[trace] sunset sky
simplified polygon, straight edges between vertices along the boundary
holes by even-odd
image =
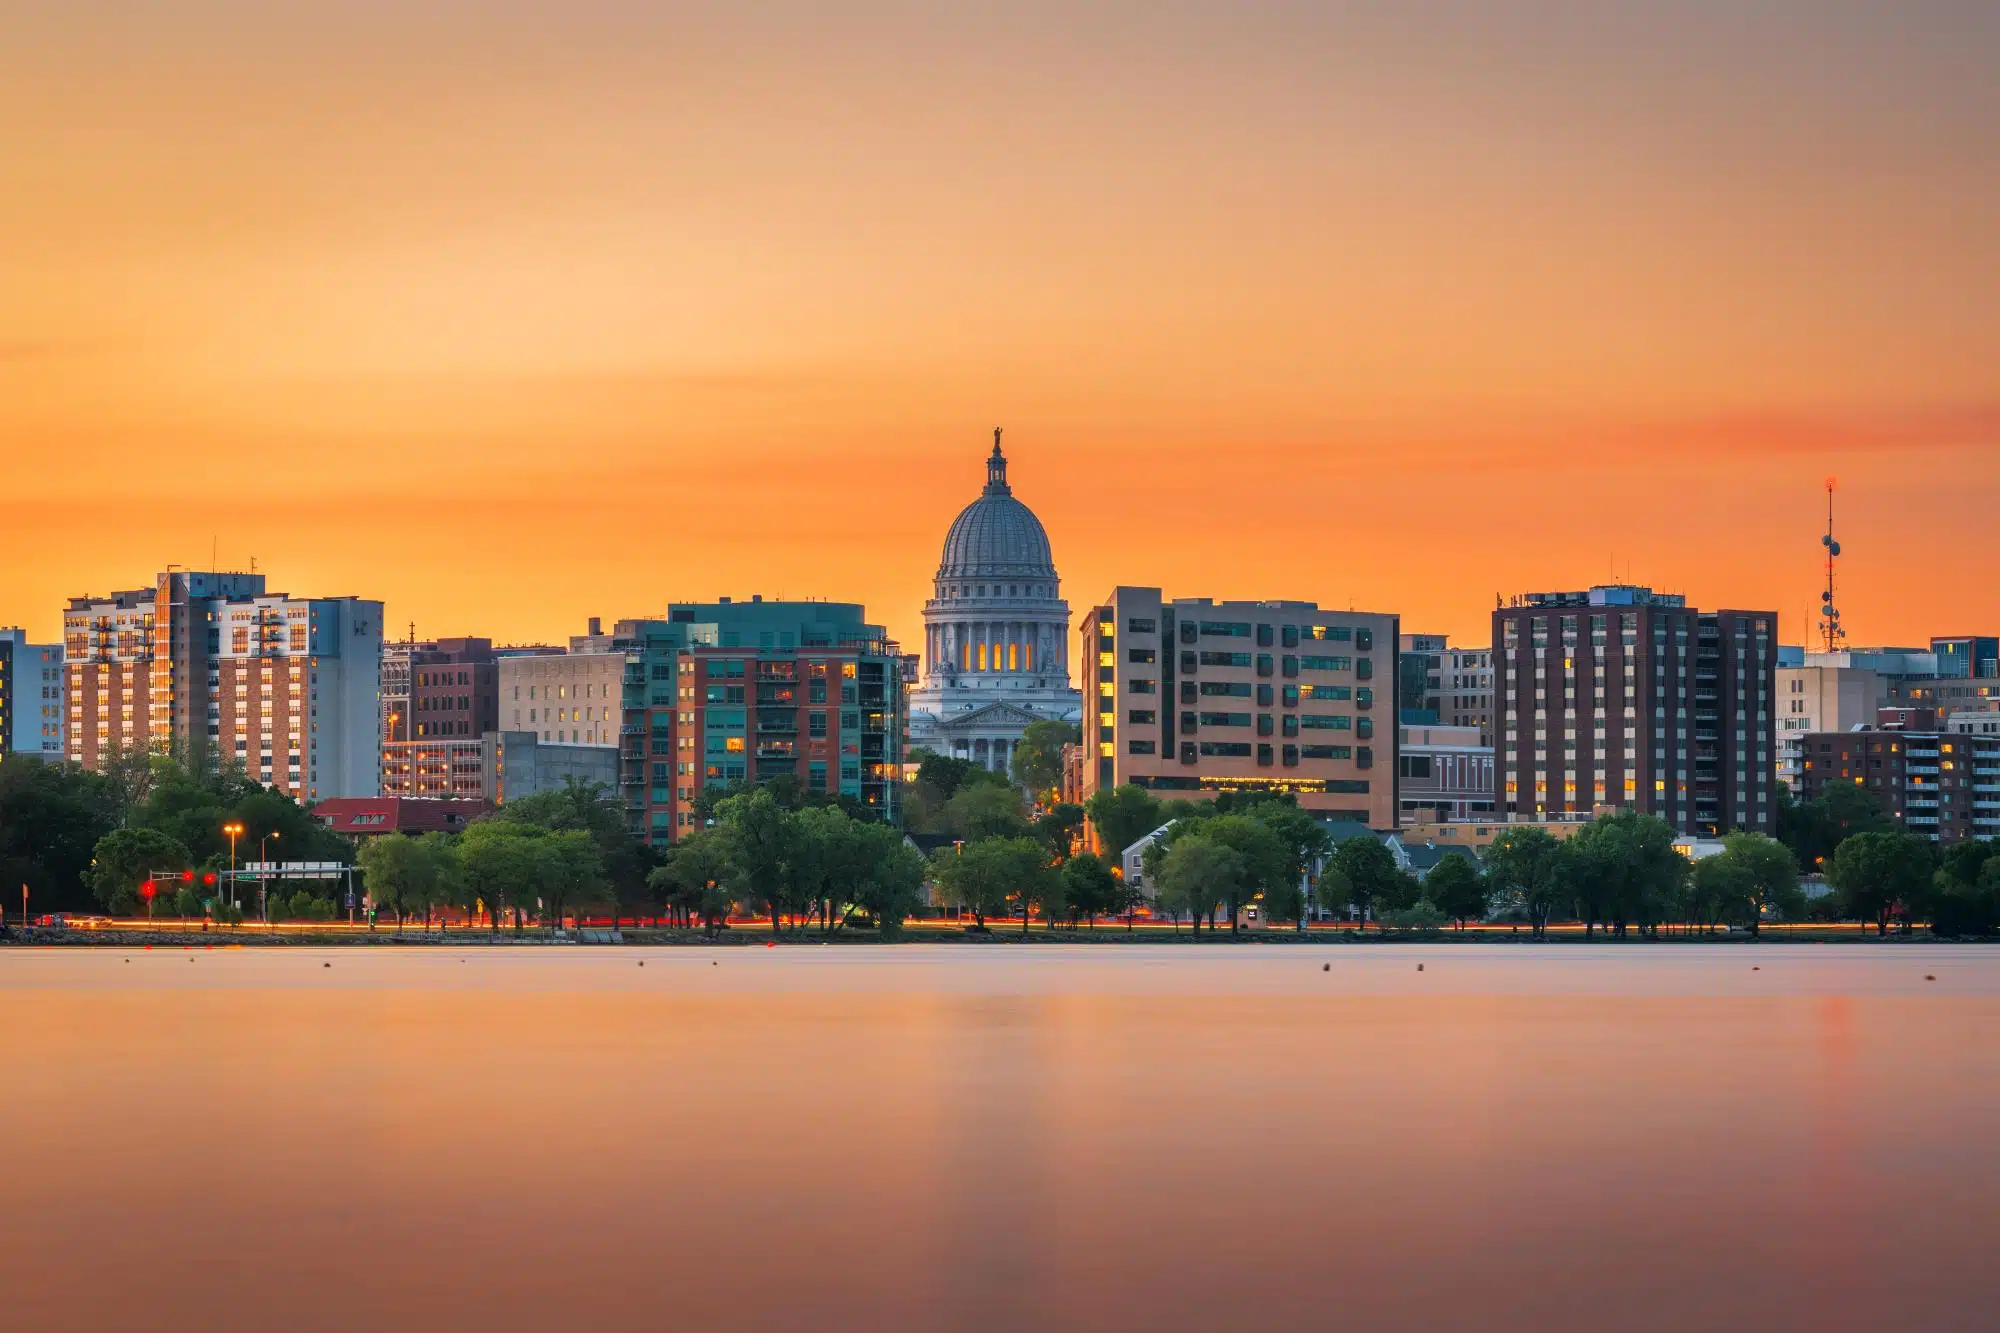
[[[1686,592],[1697,605],[1776,608],[1793,643],[1817,597],[1824,479],[1838,475],[1846,618],[1858,643],[2000,630],[2000,5],[1987,3],[931,4],[64,0],[0,15],[0,619],[55,638],[66,597],[146,584],[165,564],[257,566],[287,592],[383,598],[393,628],[535,642],[716,594],[858,599],[913,647],[945,527],[979,487],[992,426],[1005,425],[1016,491],[1046,522],[1073,609],[1126,582],[1214,596],[1285,596],[1402,614],[1406,627],[1484,643],[1494,594],[1628,578]]]

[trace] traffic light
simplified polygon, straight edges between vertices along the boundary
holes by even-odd
[[[154,898],[157,891],[155,882],[149,878],[141,884],[140,893],[143,898],[150,900]]]
[[[182,871],[181,878],[184,883],[192,883],[194,879],[194,873],[190,870]]]
[[[201,881],[205,887],[213,887],[217,882],[218,878],[215,872],[205,872]]]

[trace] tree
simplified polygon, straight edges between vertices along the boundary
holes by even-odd
[[[718,815],[730,831],[730,843],[742,888],[752,902],[763,905],[769,912],[773,934],[780,932],[785,915],[795,903],[796,881],[793,875],[794,830],[787,814],[767,791],[754,790],[744,795],[730,798],[718,807]]]
[[[1622,808],[1590,822],[1573,835],[1564,857],[1570,880],[1570,888],[1589,934],[1601,920],[1622,937],[1629,923],[1648,930],[1667,915],[1688,873],[1688,861],[1674,846],[1674,830],[1664,819]]]
[[[1804,899],[1799,880],[1799,867],[1791,851],[1779,841],[1758,833],[1739,832],[1724,836],[1724,855],[1744,867],[1750,887],[1743,903],[1744,914],[1753,937],[1758,934],[1761,920],[1766,911],[1773,911],[1785,918],[1795,918],[1802,913]]]
[[[1954,857],[1948,853],[1945,866],[1937,874],[1931,902],[1931,927],[1934,934],[1946,937],[1987,936],[2000,929],[2000,856],[1991,843],[1967,841],[1953,845]],[[1960,850],[1970,846],[1984,850],[1984,855],[1967,855]]]
[[[945,805],[944,816],[949,832],[958,839],[969,842],[987,838],[1013,839],[1027,836],[1030,830],[1019,791],[1013,787],[971,783],[962,787]]]
[[[547,921],[560,928],[566,910],[604,901],[610,887],[605,877],[602,857],[593,834],[583,829],[568,829],[543,835],[539,840],[542,860],[541,898]]]
[[[1548,920],[1561,902],[1566,878],[1562,864],[1561,843],[1545,830],[1535,827],[1512,828],[1498,836],[1488,848],[1486,859],[1487,875],[1493,892],[1512,900],[1528,916],[1534,936],[1540,938],[1545,934]]]
[[[394,913],[399,932],[406,917],[422,894],[419,884],[428,871],[428,855],[415,839],[400,832],[365,839],[356,851],[354,863],[361,874],[365,889],[374,905]]]
[[[1895,820],[1866,786],[1845,781],[1827,783],[1815,799],[1801,803],[1781,794],[1776,813],[1778,839],[1791,850],[1798,865],[1808,870],[1824,870],[1830,863],[1840,843],[1857,832],[1895,832]]]
[[[87,878],[94,897],[109,912],[126,916],[140,909],[140,885],[157,875],[175,875],[192,869],[192,859],[184,845],[164,833],[145,828],[117,828],[98,841]]]
[[[1239,933],[1242,909],[1260,894],[1269,894],[1286,883],[1298,884],[1292,873],[1295,863],[1292,849],[1264,822],[1245,813],[1214,816],[1198,823],[1198,835],[1235,851],[1242,860],[1243,874],[1221,885],[1233,935]]]
[[[1159,861],[1157,871],[1148,871],[1157,887],[1158,902],[1177,917],[1184,911],[1190,918],[1197,937],[1203,920],[1207,920],[1227,898],[1242,895],[1251,872],[1241,853],[1196,831],[1175,839]]]
[[[1144,789],[1131,784],[1096,791],[1085,804],[1086,815],[1095,830],[1105,858],[1114,864],[1122,863],[1123,854],[1130,846],[1168,822],[1165,810],[1161,802]]]
[[[696,829],[686,834],[670,848],[663,863],[649,873],[649,883],[663,898],[692,916],[701,916],[705,934],[714,939],[720,924],[726,919],[734,899],[733,885],[738,873],[729,832],[725,829]]]
[[[1370,834],[1342,839],[1333,850],[1333,866],[1347,886],[1348,902],[1356,909],[1361,929],[1365,930],[1370,911],[1378,900],[1391,900],[1399,896],[1400,886],[1397,882],[1399,871],[1393,854],[1381,840]]]
[[[1056,720],[1039,720],[1028,725],[1014,748],[1012,762],[1013,780],[1033,793],[1045,793],[1060,787],[1063,777],[1063,750],[1068,745],[1081,743],[1081,731],[1076,725]]]
[[[1063,882],[1064,898],[1072,914],[1088,919],[1094,931],[1097,915],[1116,912],[1120,901],[1120,882],[1109,865],[1095,854],[1087,851],[1076,854],[1063,863],[1060,873]]]
[[[861,875],[851,887],[849,897],[852,906],[872,917],[885,935],[899,934],[905,920],[916,912],[922,902],[927,867],[923,857],[897,830],[875,821],[856,822],[855,826]]]
[[[459,837],[455,849],[464,893],[485,907],[492,930],[497,934],[502,911],[512,909],[518,914],[536,899],[538,884],[547,865],[534,829],[512,821],[484,819],[471,823]]]
[[[66,764],[4,762],[0,764],[0,891],[12,896],[25,884],[31,891],[31,903],[48,912],[80,911],[93,902],[85,880],[96,844],[120,824],[120,812],[109,783],[100,775]]]
[[[1461,931],[1468,920],[1483,919],[1487,911],[1488,886],[1476,862],[1468,857],[1445,855],[1430,871],[1423,882],[1424,896],[1448,919],[1456,922]]]
[[[1752,899],[1757,891],[1754,874],[1746,861],[1723,852],[1694,862],[1690,871],[1687,910],[1693,920],[1707,931],[1725,919],[1739,919],[1750,912]]]
[[[1879,935],[1886,935],[1888,918],[1899,909],[1913,912],[1931,883],[1932,855],[1928,842],[1904,832],[1861,832],[1840,842],[1828,870],[1828,881],[1841,892],[1848,912],[1855,917],[1875,920]]]
[[[1082,805],[1070,803],[1058,803],[1033,822],[1032,833],[1046,844],[1054,861],[1061,863],[1070,858],[1074,846],[1081,833],[1085,816]]]
[[[1055,878],[1042,844],[1030,838],[994,838],[966,844],[963,848],[940,849],[931,862],[935,879],[951,901],[974,914],[976,929],[985,930],[987,917],[1004,913],[1011,899],[1020,901],[1025,907],[1041,898],[1041,878]]]
[[[1309,879],[1325,862],[1332,852],[1332,836],[1321,821],[1292,802],[1265,799],[1250,806],[1245,812],[1269,829],[1283,847],[1285,859],[1282,881],[1266,890],[1266,904],[1274,919],[1293,921],[1300,930],[1304,929],[1306,910],[1304,889]]]

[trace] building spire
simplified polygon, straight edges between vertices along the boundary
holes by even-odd
[[[1002,428],[996,426],[993,431],[994,440],[993,449],[988,461],[988,480],[983,492],[988,495],[1011,495],[1011,490],[1006,477],[1006,460],[1001,446]]]

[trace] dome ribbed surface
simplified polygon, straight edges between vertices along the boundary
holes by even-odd
[[[1041,522],[1027,506],[1009,494],[987,493],[968,505],[954,520],[945,539],[939,572],[939,578],[991,577],[1055,578],[1050,542]]]

